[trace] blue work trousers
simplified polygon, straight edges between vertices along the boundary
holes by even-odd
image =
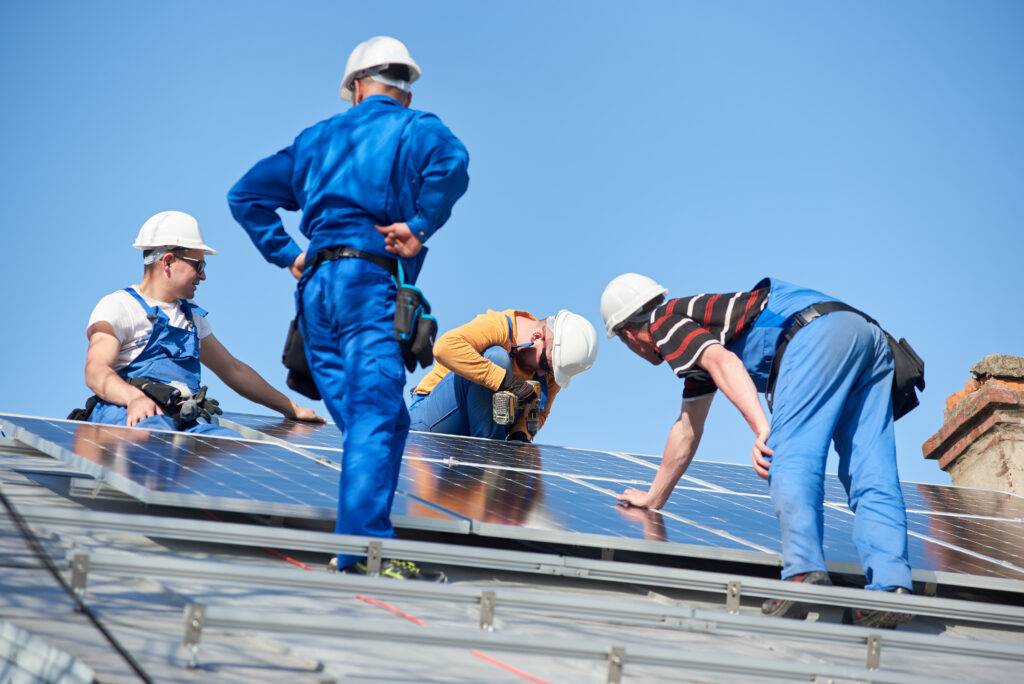
[[[794,336],[783,356],[776,387],[769,445],[774,451],[770,472],[770,493],[781,528],[783,551],[783,578],[813,571],[827,571],[823,551],[823,508],[825,467],[830,440],[839,456],[839,477],[847,492],[849,507],[854,513],[853,535],[870,589],[912,588],[908,552],[906,513],[898,477],[891,402],[893,363],[884,332],[855,313],[837,312],[818,318]]]
[[[396,285],[389,272],[364,259],[348,258],[326,261],[300,285],[300,320],[310,370],[328,411],[344,435],[336,527],[336,533],[389,538],[395,535],[390,515],[409,426],[409,414],[402,395],[406,376],[394,331]],[[340,569],[362,560],[362,556],[338,554]]]
[[[493,421],[492,400],[494,391],[460,376],[450,371],[433,389],[429,395],[417,395],[410,409],[413,430],[505,440],[509,426],[499,425]],[[483,353],[484,357],[507,371],[512,365],[508,351],[499,346],[492,346]]]
[[[240,438],[241,434],[217,424],[198,422],[179,430],[175,420],[165,415],[155,415],[142,420],[133,427],[144,429],[152,429],[180,431],[196,434],[215,435],[229,437]],[[127,421],[127,407],[116,405],[101,401],[95,406],[89,417],[89,422],[125,426]]]

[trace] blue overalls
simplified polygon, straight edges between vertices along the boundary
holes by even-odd
[[[823,552],[823,508],[825,467],[830,440],[839,456],[839,477],[847,492],[850,509],[854,512],[854,537],[870,590],[890,590],[897,587],[912,588],[908,552],[906,513],[898,477],[890,391],[895,367],[882,329],[852,312],[836,312],[818,318],[795,335],[784,352],[776,383],[768,446],[774,450],[769,479],[771,498],[780,523],[783,549],[783,579],[809,572],[827,570]],[[812,304],[836,299],[830,296],[771,278],[769,302],[752,327],[726,346],[741,358],[758,391],[764,392],[778,339],[789,317]]]
[[[180,300],[179,305],[190,325],[187,329],[171,326],[167,315],[157,306],[150,307],[134,288],[129,287],[124,290],[134,297],[142,307],[153,324],[149,339],[140,354],[118,373],[121,378],[145,378],[165,384],[175,381],[183,383],[194,393],[200,389],[200,344],[197,330],[193,319],[194,315],[206,316],[205,310],[185,300]],[[171,430],[181,430],[194,433],[239,437],[238,433],[214,424],[197,422],[179,429],[174,418],[164,415],[150,416],[138,423],[134,427]],[[89,422],[119,425],[126,425],[128,408],[99,400],[88,418]]]
[[[413,430],[503,440],[507,438],[511,426],[496,424],[493,419],[492,398],[495,392],[451,371],[427,394],[415,395],[410,410]],[[512,368],[514,349],[533,345],[528,343],[506,351],[502,346],[493,346],[486,349],[482,356],[506,371]],[[535,378],[541,383],[542,395],[539,404],[540,411],[546,406],[548,391],[546,378],[539,375]],[[510,340],[514,339],[511,319],[506,315]]]
[[[276,210],[303,211],[299,230],[310,239],[306,264],[311,265],[320,250],[345,246],[393,260],[377,227],[403,221],[423,243],[446,222],[455,203],[468,187],[468,155],[463,145],[434,115],[406,108],[392,98],[375,94],[345,112],[318,123],[300,133],[289,147],[256,163],[227,193],[232,214],[269,262],[288,268],[302,251],[283,226]],[[345,258],[322,262],[314,272],[307,268],[296,293],[297,316],[311,373],[328,411],[344,435],[336,533],[393,538],[390,514],[409,425],[409,415],[403,399],[405,372],[394,330],[396,284],[387,270],[365,259]],[[400,260],[409,284],[414,283],[427,251],[425,245],[414,258]],[[360,561],[362,556],[338,555],[339,569]]]

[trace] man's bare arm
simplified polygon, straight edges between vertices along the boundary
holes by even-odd
[[[651,487],[647,492],[629,488],[617,497],[621,500],[633,506],[657,509],[662,508],[668,500],[675,486],[688,467],[699,445],[705,422],[715,394],[711,394],[684,401],[680,415],[670,430],[662,455],[662,460]]]
[[[735,354],[718,344],[709,347],[703,352],[697,363],[711,375],[716,385],[737,408],[755,434],[755,441],[751,454],[754,469],[760,477],[767,478],[770,462],[767,458],[774,452],[765,444],[770,432],[770,424],[760,403],[757,391],[741,360]]]
[[[289,418],[317,422],[324,422],[323,418],[310,409],[297,405],[282,393],[273,387],[249,366],[236,358],[220,343],[214,335],[210,334],[201,340],[200,352],[202,363],[213,372],[226,384],[241,396],[274,410]]]
[[[126,424],[130,427],[148,417],[162,414],[160,407],[139,389],[129,384],[117,374],[113,367],[120,350],[120,344],[111,325],[106,322],[96,322],[87,331],[89,342],[85,367],[85,383],[100,398],[110,403],[127,407],[128,412]]]

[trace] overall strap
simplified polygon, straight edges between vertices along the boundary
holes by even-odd
[[[811,305],[794,314],[786,321],[784,329],[778,340],[772,361],[766,388],[765,397],[770,411],[773,410],[774,396],[774,390],[783,354],[794,336],[801,330],[819,317],[835,312],[844,311],[857,314],[872,324],[878,326],[877,322],[871,317],[859,310],[842,302],[836,301],[828,301]]]
[[[132,287],[127,287],[123,289],[134,298],[146,312],[147,317],[151,321],[155,320],[159,314],[159,308],[156,306],[150,307],[138,292]]]
[[[204,309],[193,303],[185,299],[181,299],[179,302],[179,306],[181,311],[190,324],[194,325],[193,312],[204,317],[209,313]]]

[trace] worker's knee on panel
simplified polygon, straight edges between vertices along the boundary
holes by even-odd
[[[495,345],[488,348],[484,351],[483,356],[491,362],[507,371],[512,367],[512,361],[508,351],[500,346]]]

